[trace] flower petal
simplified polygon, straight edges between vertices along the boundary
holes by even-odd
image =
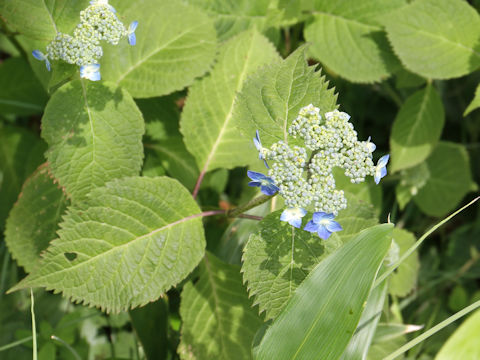
[[[317,224],[312,220],[308,222],[304,228],[305,231],[312,232],[312,233],[314,232],[316,233],[319,225]]]
[[[315,212],[313,215],[313,221],[317,223],[320,223],[320,221],[325,220],[335,219],[333,214],[329,214],[324,212]]]
[[[128,41],[129,45],[134,46],[136,45],[136,37],[135,33],[132,33],[128,34]]]
[[[327,230],[333,233],[333,232],[342,231],[343,229],[341,225],[337,222],[332,220],[326,226]]]
[[[267,185],[262,185],[261,188],[261,192],[266,195],[270,196],[275,194],[279,189],[277,186],[272,183],[271,183]]]
[[[253,180],[263,180],[267,178],[264,174],[257,172],[248,170],[247,173],[248,177]]]
[[[390,155],[389,154],[382,156],[379,160],[378,159],[377,166],[382,167],[386,166],[389,160]]]
[[[331,233],[325,226],[321,225],[318,228],[317,232],[320,238],[322,238],[324,240],[328,239],[330,237]]]
[[[247,184],[250,186],[255,187],[259,187],[261,186],[261,182],[257,181],[252,181]]]
[[[43,61],[45,60],[45,56],[42,52],[38,50],[34,50],[33,52],[32,50],[32,55],[38,60]]]

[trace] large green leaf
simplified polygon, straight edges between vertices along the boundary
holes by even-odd
[[[429,78],[446,79],[462,76],[476,70],[480,65],[480,51],[478,41],[480,37],[480,18],[476,10],[463,0],[417,0],[388,16],[384,21],[389,38],[395,51],[407,69]]]
[[[399,8],[405,4],[405,0],[372,0],[368,1],[348,0],[339,1],[317,0],[314,3],[314,21],[305,27],[305,40],[312,43],[311,54],[329,68],[343,77],[351,81],[368,83],[380,81],[390,76],[395,68],[398,67],[398,61],[392,52],[382,28],[378,20],[387,13]]]
[[[31,132],[25,130],[21,128],[0,125],[0,170],[3,174],[3,178],[0,190],[0,230],[3,230],[5,220],[12,206],[16,200],[21,190],[22,185],[25,180],[41,163],[45,161],[43,154],[46,149],[46,144]]]
[[[206,16],[201,10],[189,6],[178,0],[161,1],[151,0],[139,0],[135,1],[123,1],[116,4],[117,11],[125,17],[124,22],[127,24],[134,20],[140,21],[136,33],[137,43],[133,48],[125,40],[116,46],[105,46],[105,55],[102,59],[102,74],[104,78],[128,90],[135,98],[145,98],[164,95],[184,88],[192,83],[195,78],[202,75],[208,70],[215,56],[216,44],[216,37],[213,21]]]
[[[215,21],[215,26],[219,39],[223,41],[237,34],[249,29],[255,28],[261,31],[265,31],[268,27],[278,25],[280,18],[280,13],[271,4],[273,0],[257,0],[253,1],[249,0],[187,0],[187,2],[205,10]]]
[[[462,115],[466,116],[472,112],[480,107],[480,85],[478,85],[475,91],[474,97],[464,112],[464,114]]]
[[[39,261],[41,252],[46,249],[50,241],[56,238],[56,231],[61,218],[65,210],[67,203],[65,196],[61,189],[55,185],[46,165],[42,165],[25,183],[21,192],[18,200],[11,212],[6,223],[5,238],[6,243],[13,258],[17,260],[18,264],[24,267],[27,272],[31,272],[36,266]]]
[[[210,75],[195,83],[190,89],[181,120],[181,128],[187,148],[194,156],[200,169],[204,172],[218,168],[231,168],[245,165],[257,158],[255,149],[251,140],[254,135],[247,137],[239,136],[237,128],[233,124],[232,117],[237,96],[248,76],[264,65],[277,63],[279,59],[274,46],[263,36],[255,30],[243,33],[230,40],[221,47],[219,56],[216,64]]]
[[[462,324],[449,338],[435,358],[435,360],[448,360],[452,359],[475,360],[480,358],[480,344],[478,340],[478,335],[480,332],[480,311],[478,310],[467,319]]]
[[[180,359],[188,359],[207,360],[214,359],[245,360],[251,358],[250,346],[256,332],[263,322],[252,307],[251,302],[248,298],[240,276],[240,268],[235,265],[230,265],[222,262],[208,252],[201,263],[199,278],[195,284],[190,283],[186,284],[182,293],[180,312],[183,321],[181,342],[179,347]]]
[[[418,253],[414,252],[404,261],[401,264],[398,268],[389,278],[389,284],[388,291],[391,295],[403,297],[407,295],[415,288],[417,280],[418,272],[420,266]],[[416,239],[413,233],[403,229],[395,228],[393,231],[393,238],[399,249],[399,256],[401,256],[416,243]]]
[[[59,239],[52,241],[40,264],[39,269],[17,284],[11,291],[27,287],[40,286],[59,292],[75,301],[99,307],[109,312],[116,312],[143,305],[158,298],[167,290],[186,277],[195,267],[204,255],[205,241],[199,208],[187,190],[175,180],[168,178],[148,178],[132,177],[107,183],[105,187],[94,189],[86,200],[69,209],[58,231]]]
[[[277,317],[285,306],[297,288],[315,266],[327,256],[340,247],[360,231],[377,223],[372,207],[349,196],[348,200],[349,204],[348,208],[340,213],[336,220],[342,225],[343,231],[333,234],[329,240],[323,242],[317,235],[292,227],[288,223],[280,221],[281,210],[266,216],[259,224],[260,232],[251,235],[247,244],[244,249],[242,272],[244,281],[248,283],[249,296],[255,296],[255,303],[259,305],[260,312],[264,311],[267,319]]]
[[[282,313],[266,331],[258,346],[254,349],[255,359],[275,359],[279,360],[290,359],[339,359],[346,348],[358,324],[363,311],[364,304],[367,299],[379,268],[390,246],[393,225],[389,224],[383,224],[364,230],[353,239],[328,257],[315,268],[297,289]]]
[[[10,58],[0,64],[0,113],[9,114],[24,115],[37,114],[42,112],[47,101],[47,95],[26,61],[22,58]]]
[[[393,126],[390,140],[392,161],[390,169],[393,172],[422,163],[430,154],[440,138],[445,119],[445,114],[441,99],[437,92],[432,85],[428,85],[426,88],[415,93],[406,100],[396,117]]]
[[[423,187],[420,188],[414,199],[415,202],[423,212],[429,215],[441,217],[454,209],[465,195],[470,191],[474,189],[470,167],[470,163],[468,153],[464,146],[448,142],[440,142],[426,161],[426,167],[428,171],[428,179]]]
[[[50,146],[47,155],[52,172],[74,201],[85,197],[93,188],[100,186],[112,179],[138,174],[141,168],[143,160],[142,136],[144,132],[144,125],[142,116],[135,103],[127,92],[109,84],[78,80],[66,84],[53,95],[46,108],[42,123],[42,136]]]
[[[328,88],[328,83],[319,71],[315,71],[315,67],[307,65],[305,51],[303,46],[283,61],[261,69],[248,79],[238,97],[232,120],[247,138],[254,138],[256,130],[259,130],[263,145],[268,146],[280,140],[287,141],[288,128],[291,123],[298,115],[299,110],[303,107],[312,104],[319,107],[322,114],[335,109],[337,97],[333,89]]]

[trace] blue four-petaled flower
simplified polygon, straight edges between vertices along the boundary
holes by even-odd
[[[308,212],[304,209],[300,208],[286,208],[282,213],[279,220],[287,222],[291,225],[297,228],[300,228],[302,223],[302,219],[307,213]]]
[[[253,137],[253,141],[256,148],[259,153],[259,159],[264,161],[265,166],[268,168],[270,168],[269,167],[265,158],[262,151],[263,149],[263,147],[260,139],[259,132],[260,131],[256,130],[256,135],[254,139]]]
[[[279,189],[276,185],[275,185],[273,180],[269,177],[261,173],[249,170],[247,173],[248,177],[253,181],[249,182],[248,186],[260,187],[262,193],[269,196],[273,195],[280,190]]]
[[[100,68],[100,64],[88,64],[90,65],[85,65],[80,67],[80,74],[81,78],[85,78],[90,80],[93,81],[97,81],[101,80]]]
[[[324,240],[328,239],[332,233],[343,230],[341,226],[338,222],[334,221],[334,214],[328,214],[324,212],[314,212],[312,220],[308,222],[304,229],[305,230],[311,232],[315,232]]]
[[[138,21],[134,21],[129,25],[128,32],[128,43],[132,46],[136,45],[136,37],[135,32],[138,25]]]
[[[386,166],[389,160],[389,154],[383,156],[379,159],[375,168],[375,172],[374,177],[375,183],[378,184],[383,177],[387,175],[387,171]]]
[[[51,66],[47,56],[40,51],[38,50],[34,50],[33,52],[32,50],[32,54],[37,60],[44,61],[45,61],[46,67],[49,72],[51,70]]]

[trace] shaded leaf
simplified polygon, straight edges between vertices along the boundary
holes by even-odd
[[[447,79],[461,76],[476,70],[480,65],[480,52],[479,48],[480,30],[480,18],[478,14],[465,0],[417,0],[386,17],[384,21],[388,35],[395,52],[408,70],[428,78]]]
[[[464,112],[463,116],[467,116],[468,115],[473,111],[479,108],[480,106],[480,85],[478,85],[475,91],[475,93],[474,97]]]
[[[389,284],[388,291],[390,295],[402,297],[407,295],[415,288],[417,280],[418,272],[420,266],[418,252],[415,252],[405,260],[389,278]],[[394,227],[393,234],[393,239],[400,249],[399,256],[402,256],[416,241],[415,235],[408,231]]]
[[[263,323],[262,319],[256,315],[256,310],[251,307],[251,303],[242,284],[239,267],[235,265],[229,265],[222,262],[208,252],[200,266],[199,280],[194,284],[190,283],[186,284],[182,293],[182,299],[180,313],[183,321],[181,342],[179,348],[179,354],[182,359],[223,359],[242,360],[251,359],[250,346],[256,331]]]
[[[107,183],[105,187],[94,189],[86,200],[69,209],[58,231],[59,239],[54,240],[46,252],[38,270],[20,282],[11,291],[27,287],[39,286],[62,293],[71,300],[99,307],[107,311],[117,312],[142,305],[157,299],[167,290],[186,277],[196,266],[204,254],[205,242],[199,208],[187,190],[175,180],[168,178],[148,178],[132,177]]]
[[[254,350],[254,359],[338,359],[346,348],[359,322],[363,309],[376,275],[391,242],[392,224],[383,224],[364,230],[353,239],[324,260],[315,268],[297,289],[284,310],[272,325],[266,331],[264,336],[259,344]]]
[[[220,49],[220,53],[215,66],[210,75],[196,82],[190,89],[181,120],[181,131],[184,136],[186,147],[194,156],[201,171],[206,172],[218,168],[230,168],[247,165],[258,156],[251,140],[254,134],[250,137],[240,137],[232,119],[237,95],[244,85],[245,80],[259,68],[265,65],[278,62],[279,58],[274,47],[264,36],[254,30],[246,32],[237,36],[226,43]]]
[[[424,89],[419,91],[410,96],[401,107],[395,119],[392,129],[390,140],[392,162],[391,165],[391,171],[393,172],[422,163],[430,154],[439,141],[445,120],[445,114],[441,98],[433,86],[429,85]]]
[[[135,20],[140,21],[136,32],[137,44],[132,47],[125,40],[116,46],[105,46],[105,55],[102,59],[102,75],[105,80],[111,81],[127,90],[136,98],[144,98],[165,95],[184,88],[192,83],[195,78],[202,75],[209,70],[210,65],[214,58],[216,47],[216,37],[213,22],[200,10],[187,5],[178,0],[163,1],[147,0],[139,0],[134,2],[122,1],[115,5],[118,12],[125,15],[124,23],[128,24]]]
[[[104,83],[97,83],[89,81],[77,80],[63,86],[53,95],[48,104],[42,122],[42,136],[49,145],[47,156],[52,172],[74,201],[84,198],[93,188],[100,186],[113,179],[138,174],[141,168],[143,160],[142,136],[144,132],[144,126],[142,116],[135,103],[126,91]]]
[[[6,243],[13,258],[17,260],[17,263],[25,268],[26,272],[31,272],[37,265],[40,259],[40,253],[47,248],[50,241],[56,238],[56,232],[58,228],[58,224],[67,206],[67,201],[65,196],[61,189],[55,184],[50,174],[46,165],[42,165],[32,176],[27,179],[20,194],[17,202],[10,213],[6,223],[5,238]]]
[[[306,26],[304,35],[307,42],[313,43],[310,49],[312,55],[326,66],[343,77],[354,82],[377,82],[389,77],[398,66],[398,61],[392,52],[378,19],[388,13],[406,4],[404,0],[372,0],[365,2],[354,0],[335,1],[323,0],[315,0],[314,5],[314,17],[313,22]]]

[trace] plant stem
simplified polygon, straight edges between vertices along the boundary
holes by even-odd
[[[68,349],[77,360],[81,360],[81,358],[79,354],[66,342],[62,339],[54,335],[51,335],[51,339],[59,342]]]
[[[255,198],[243,205],[241,205],[231,210],[227,211],[226,215],[229,217],[237,217],[241,214],[272,199],[275,195],[262,195],[256,198]]]
[[[198,195],[198,193],[200,189],[203,179],[206,173],[207,172],[203,171],[199,174],[199,176],[195,185],[195,186],[194,190],[192,194],[194,199],[196,199]]]
[[[28,337],[18,340],[9,344],[3,345],[5,346],[0,347],[0,352],[13,348],[29,341],[32,340],[32,336],[28,336]]]
[[[32,348],[33,354],[32,356],[33,360],[37,360],[37,341],[36,326],[34,308],[34,302],[33,289],[31,288],[30,287],[31,306],[31,310],[32,334],[33,350]]]

